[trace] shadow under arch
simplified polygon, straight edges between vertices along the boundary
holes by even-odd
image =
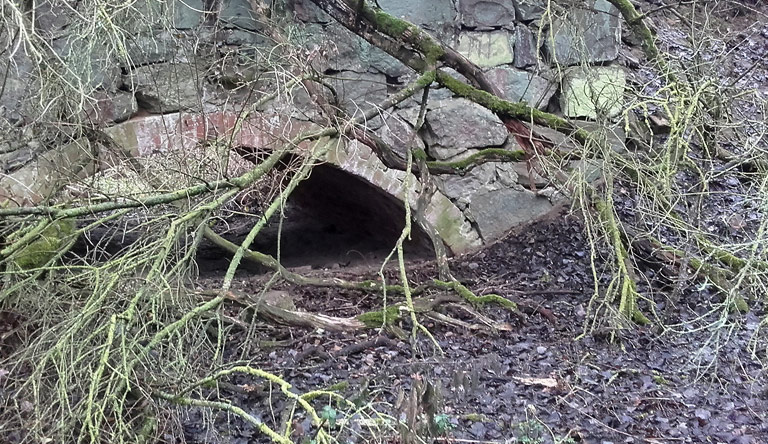
[[[310,266],[315,267],[340,267],[362,264],[372,265],[379,264],[394,246],[405,224],[405,211],[401,201],[363,179],[329,164],[322,164],[314,167],[309,177],[300,183],[289,198],[285,208],[280,241],[281,262],[288,267]],[[429,237],[417,224],[413,222],[411,240],[405,243],[406,256],[412,260],[433,257],[434,253]],[[276,219],[255,239],[253,248],[276,256],[279,225]]]

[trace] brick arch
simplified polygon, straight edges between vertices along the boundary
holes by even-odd
[[[109,128],[105,131],[127,152],[139,157],[162,156],[167,153],[191,150],[206,141],[219,140],[231,146],[258,147],[262,150],[270,150],[281,146],[284,142],[311,128],[309,123],[267,113],[253,113],[244,121],[239,113],[218,110],[202,114],[178,113],[137,117]],[[323,160],[345,172],[353,175],[402,202],[405,194],[403,182],[406,176],[405,172],[387,168],[368,147],[355,141],[343,143],[334,142]],[[445,195],[437,191],[429,203],[426,212],[427,219],[435,228],[449,249],[454,253],[466,252],[481,245],[480,237],[461,211]],[[417,179],[411,175],[410,183],[414,184],[408,194],[411,207],[415,205],[420,185]]]

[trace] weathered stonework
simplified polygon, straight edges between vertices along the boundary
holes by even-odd
[[[466,27],[478,29],[492,29],[502,27],[514,27],[515,13],[515,5],[513,0],[459,0],[458,4],[462,24]]]
[[[126,43],[127,55],[127,60],[121,60],[121,64],[123,68],[133,67],[170,61],[173,59],[177,51],[177,47],[174,39],[169,35],[165,33],[160,33],[156,36],[138,35]]]
[[[471,197],[468,211],[473,220],[477,224],[480,234],[484,240],[488,241],[501,238],[508,231],[514,227],[539,218],[553,210],[553,205],[548,200],[520,187],[515,188],[505,188],[476,194]]]
[[[384,11],[396,17],[401,18],[413,23],[421,25],[428,25],[434,28],[440,28],[446,24],[451,24],[455,21],[457,14],[454,4],[452,0],[438,0],[422,1],[400,0],[378,0],[378,3]]]
[[[516,68],[521,68],[521,69],[537,65],[538,59],[538,45],[531,30],[527,27],[522,25],[515,28],[514,53],[514,64]]]
[[[164,113],[182,110],[201,109],[202,81],[201,73],[188,63],[164,63],[144,66],[134,69],[130,75],[125,77],[123,82],[133,90],[137,101],[141,107],[151,113]]]
[[[493,67],[514,62],[514,34],[504,31],[498,31],[494,32],[463,32],[459,37],[456,49],[471,61],[481,67]]]
[[[547,6],[547,0],[515,0],[516,6],[516,13],[518,21],[527,22],[537,20],[542,17],[542,15]]]
[[[249,0],[223,0],[223,1],[219,15],[219,19],[227,26],[242,28],[247,30],[256,31],[260,29],[260,26],[255,19],[255,15],[251,10],[251,6]]]
[[[503,145],[507,138],[508,132],[497,116],[490,111],[466,99],[449,99],[442,101],[437,101],[427,113],[426,118],[427,130],[424,135],[429,154],[440,160],[449,159],[464,152],[468,149]]]
[[[404,159],[406,158],[406,151],[415,147],[417,149],[425,149],[425,145],[423,139],[416,134],[411,125],[401,118],[394,114],[386,113],[386,117],[382,126],[378,132],[383,141],[389,145],[397,155]]]
[[[9,174],[0,174],[0,204],[12,206],[22,206],[35,205],[50,197],[65,184],[73,182],[76,178],[84,178],[92,174],[96,166],[96,160],[93,156],[94,151],[89,141],[83,137],[55,150],[47,151],[25,166]]]
[[[100,91],[93,95],[93,100],[87,103],[84,115],[85,120],[97,125],[101,126],[126,120],[139,110],[134,94],[126,92],[120,91],[110,95]]]
[[[81,56],[91,99],[81,117],[105,130],[126,153],[137,156],[150,169],[183,163],[184,155],[216,162],[220,146],[210,141],[228,139],[235,145],[268,151],[326,118],[299,83],[293,91],[255,109],[237,134],[231,133],[244,106],[285,83],[256,72],[262,48],[271,55],[268,39],[258,33],[262,26],[251,12],[250,0],[222,0],[217,10],[205,11],[214,3],[201,0],[137,1],[122,26],[135,28],[124,54],[95,50],[91,55],[76,54],[78,41],[67,33],[72,16],[51,1],[39,2],[35,16],[40,33],[65,60]],[[625,72],[613,65],[620,41],[619,16],[607,0],[587,0],[586,7],[567,9],[568,15],[555,19],[551,30],[539,20],[548,4],[547,0],[378,0],[384,11],[422,26],[481,67],[507,100],[524,102],[549,112],[560,112],[566,117],[593,119],[616,116],[622,111]],[[524,164],[486,163],[462,175],[435,175],[437,190],[427,208],[427,218],[453,253],[463,252],[498,239],[514,227],[551,211],[550,201],[523,188],[532,185],[540,189],[548,184]],[[306,61],[338,92],[339,105],[351,116],[360,115],[415,79],[415,72],[337,23],[308,0],[291,0],[285,3],[302,30]],[[410,147],[424,149],[430,160],[461,160],[485,147],[519,148],[495,114],[434,84],[430,92],[425,125],[417,135],[413,129],[419,109],[420,93],[365,123],[403,158]],[[384,193],[413,205],[421,185],[414,176],[386,168],[368,147],[351,141],[329,152],[326,161],[380,189]],[[18,193],[21,204],[37,203],[61,178],[53,174],[50,182],[41,178],[52,161],[87,166],[89,162],[69,146],[40,155],[39,161],[17,168],[39,154],[33,146],[14,158],[0,157],[0,166],[8,168],[0,187]],[[0,56],[0,77],[8,77],[0,102],[0,117],[14,123],[29,119],[24,105],[35,66],[20,58],[10,65]],[[115,188],[119,183],[100,176],[104,189],[130,194],[148,189],[139,183],[135,188]],[[625,149],[621,130],[617,126],[606,139],[615,150]],[[574,142],[558,133],[535,129],[566,149]],[[215,177],[222,172],[213,168],[168,181]],[[577,164],[572,167],[592,177],[599,173],[599,166]],[[24,183],[40,181],[29,193],[11,186],[8,180]],[[556,79],[542,63],[580,66],[555,70],[563,79]],[[403,184],[406,177],[415,185],[405,194]],[[13,66],[13,71],[4,76],[2,66]],[[453,70],[442,68],[458,79],[465,80]],[[244,85],[258,92],[252,98]]]
[[[310,124],[280,118],[281,116],[272,114],[252,113],[250,118],[240,124],[240,130],[235,133],[234,129],[240,113],[224,111],[212,111],[205,114],[189,113],[176,113],[135,118],[104,130],[116,143],[133,156],[146,157],[156,154],[174,151],[188,150],[194,147],[198,142],[220,138],[230,142],[235,146],[241,145],[262,148],[269,151],[283,144],[283,138],[291,138],[310,128]]]
[[[185,0],[171,3],[173,19],[173,26],[177,29],[191,29],[197,27],[203,20],[205,5],[203,0]]]
[[[356,117],[362,115],[363,110],[380,103],[387,97],[387,85],[385,75],[372,73],[360,73],[352,71],[344,71],[338,73],[331,78],[330,82],[335,88],[341,107],[351,116]],[[374,128],[381,126],[381,119],[376,118],[367,122],[367,126]]]
[[[546,109],[549,101],[558,89],[555,83],[543,77],[530,72],[507,67],[498,67],[485,72],[490,81],[498,87],[505,99],[515,102],[526,102],[532,107],[542,109]]]
[[[563,112],[567,117],[584,118],[613,117],[621,113],[623,106],[623,97],[626,81],[626,75],[622,67],[611,66],[607,67],[595,67],[584,69],[579,67],[575,67],[568,70],[562,82],[562,90],[560,100],[560,105]]]
[[[554,21],[552,33],[555,37],[545,39],[545,49],[549,59],[553,63],[564,65],[573,65],[585,62],[605,62],[615,60],[618,56],[619,48],[621,40],[620,13],[608,0],[592,0],[583,8],[574,8],[568,12],[567,16],[559,18]]]

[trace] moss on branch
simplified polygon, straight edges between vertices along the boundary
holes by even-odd
[[[438,70],[436,74],[436,80],[455,94],[474,102],[500,115],[519,119],[524,121],[531,120],[537,124],[548,127],[567,135],[573,137],[581,143],[585,144],[590,141],[592,137],[588,131],[577,127],[568,121],[558,116],[531,107],[524,103],[507,101],[481,89],[472,86],[458,80],[444,72]]]
[[[499,295],[493,294],[489,294],[481,296],[476,295],[464,285],[457,281],[444,281],[436,279],[431,282],[438,288],[452,290],[456,292],[461,298],[474,305],[484,305],[490,303],[498,305],[513,311],[518,311],[517,304]]]
[[[644,16],[638,13],[638,12],[630,0],[607,0],[617,8],[622,15],[625,21],[634,34],[640,39],[642,48],[648,60],[659,64],[663,69],[665,66],[660,57],[660,54],[655,42],[655,36],[643,20]]]
[[[395,37],[399,36],[410,43],[414,45],[425,58],[427,66],[434,66],[435,63],[444,56],[445,50],[435,41],[419,27],[411,23],[393,16],[380,9],[371,8],[365,5],[363,13],[374,25],[377,30],[391,37]]]
[[[49,224],[28,244],[15,253],[14,262],[21,270],[27,270],[44,266],[46,263],[57,255],[62,247],[68,244],[67,240],[76,232],[76,223],[74,218],[68,218],[55,221]]]
[[[389,306],[386,309],[362,313],[355,318],[369,328],[376,328],[393,324],[395,322],[401,319],[401,304]]]
[[[483,163],[496,161],[509,162],[524,161],[526,155],[523,150],[516,150],[512,151],[501,148],[487,148],[473,154],[462,160],[450,162],[440,161],[430,161],[426,162],[427,167],[432,171],[439,173],[443,172],[460,173],[464,173],[473,167]],[[422,154],[418,152],[417,156]]]

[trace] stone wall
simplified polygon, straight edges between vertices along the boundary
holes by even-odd
[[[146,157],[193,151],[201,142],[231,131],[237,112],[286,81],[274,74],[296,62],[297,54],[272,43],[263,34],[264,26],[252,16],[248,0],[192,0],[159,2],[141,1],[122,19],[125,26],[136,28],[122,45],[96,42],[78,74],[85,74],[89,88],[85,109],[77,117],[105,128],[127,152]],[[484,69],[506,98],[575,119],[604,119],[620,114],[626,74],[617,64],[621,32],[618,12],[605,0],[561,0],[546,11],[547,0],[377,0],[385,11],[420,25]],[[526,188],[533,182],[546,186],[539,177],[531,178],[525,164],[487,163],[462,176],[442,175],[435,178],[439,188],[427,213],[455,254],[497,239],[516,226],[545,215],[554,209],[550,200]],[[346,111],[353,116],[374,106],[415,78],[415,74],[393,58],[341,27],[307,0],[291,0],[274,12],[289,19],[292,40],[305,50],[299,57],[329,79]],[[516,149],[515,142],[497,117],[486,109],[439,88],[431,91],[425,125],[417,136],[412,133],[419,105],[412,99],[366,123],[402,155],[414,140],[436,160],[459,160],[485,147]],[[22,177],[57,176],[53,171],[41,171],[48,163],[29,159],[42,158],[36,133],[20,129],[34,120],[34,108],[25,100],[33,97],[36,72],[33,61],[19,51],[11,64],[2,62],[7,87],[0,96],[0,119],[6,128],[15,127],[18,137],[6,137],[0,148],[0,188],[8,189]],[[233,142],[266,148],[310,125],[316,113],[304,92],[297,88],[288,100],[278,100],[260,110]],[[35,24],[63,61],[84,56],[73,49],[84,43],[77,38],[72,2],[39,1]],[[388,170],[363,146],[349,142],[327,160],[401,199],[403,172]],[[29,185],[17,203],[31,204],[44,199],[51,185],[38,188]]]

